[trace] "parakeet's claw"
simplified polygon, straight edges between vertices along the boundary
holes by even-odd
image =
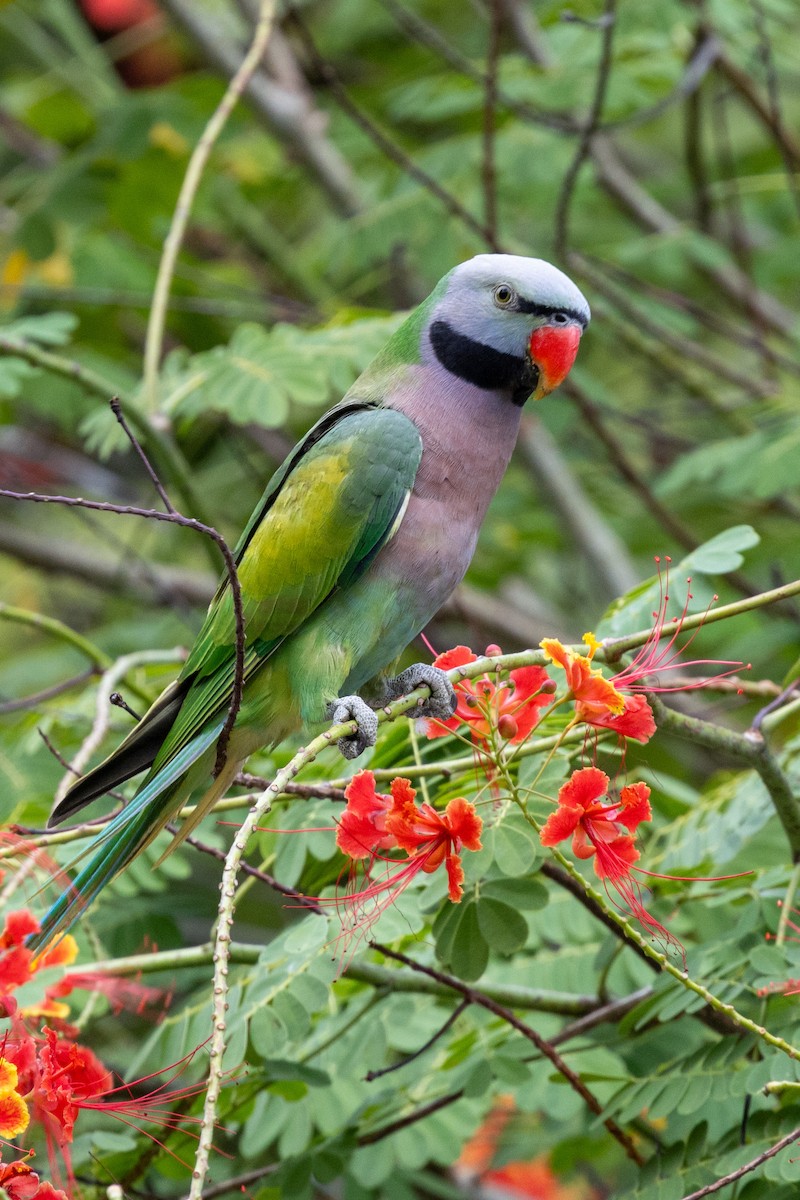
[[[394,699],[407,694],[418,687],[425,685],[429,687],[431,694],[429,698],[409,712],[409,716],[418,716],[446,721],[451,717],[457,705],[457,696],[448,675],[441,669],[428,664],[417,663],[411,666],[394,678],[386,681],[386,686],[389,698]]]
[[[362,698],[354,694],[337,699],[328,706],[328,716],[337,725],[354,719],[359,728],[355,734],[343,736],[336,742],[341,753],[347,759],[355,759],[367,748],[374,745],[377,739],[378,723],[377,715]]]

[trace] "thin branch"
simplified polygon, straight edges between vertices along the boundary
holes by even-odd
[[[396,960],[416,972],[426,975],[461,995],[468,1001],[485,1009],[501,1019],[534,1044],[538,1051],[552,1063],[555,1068],[581,1097],[591,1111],[601,1118],[605,1127],[624,1149],[627,1156],[641,1167],[644,1162],[629,1135],[611,1118],[603,1116],[603,1105],[566,1062],[552,1044],[519,1018],[509,1009],[493,1000],[484,993],[465,984],[455,977],[422,964],[397,951],[378,943],[372,943],[373,947],[387,957]]]
[[[169,295],[178,257],[201,180],[213,148],[237,102],[258,65],[272,30],[277,0],[262,0],[251,45],[194,148],[184,177],[160,261],[147,328],[144,351],[144,392],[146,405],[151,415],[159,410],[158,379]]]
[[[362,210],[363,204],[359,186],[350,167],[335,144],[325,136],[326,115],[313,107],[308,96],[274,82],[261,70],[249,79],[245,90],[246,98],[256,114],[276,137],[282,141],[293,158],[301,161],[343,217],[353,216]],[[207,20],[200,6],[193,0],[161,0],[163,6],[199,47],[206,59],[229,78],[239,67],[241,57],[239,49],[223,35],[217,23]]]
[[[677,237],[682,235],[685,225],[671,212],[645,190],[623,162],[610,138],[598,131],[592,142],[591,154],[599,182],[643,228],[661,235]],[[765,325],[793,342],[795,337],[796,315],[769,294],[753,286],[752,280],[733,263],[713,263],[703,251],[690,242],[685,251],[698,272],[706,276],[730,299],[747,312],[756,312]]]
[[[110,407],[116,419],[138,456],[157,493],[165,506],[166,512],[174,515],[176,511],[169,498],[158,476],[153,468],[142,447],[131,430],[122,411],[119,397],[115,396],[110,400]]]
[[[794,863],[800,862],[800,800],[765,739],[758,729],[751,729],[742,735],[695,717],[668,708],[658,696],[648,696],[658,727],[721,753],[727,753],[751,766],[759,775],[770,796],[789,843]]]
[[[244,679],[244,661],[245,629],[241,590],[235,562],[226,541],[216,529],[202,522],[175,512],[165,512],[133,506],[86,500],[82,498],[36,493],[20,493],[0,488],[0,496],[13,500],[60,505],[131,516],[174,524],[201,533],[216,544],[223,558],[231,590],[235,624],[235,664],[231,698],[226,720],[217,742],[217,757],[214,774],[219,773],[225,760],[229,738],[241,704]],[[97,663],[105,669],[112,661],[105,656]]]
[[[611,72],[613,38],[616,22],[616,0],[605,0],[603,14],[601,19],[602,39],[593,98],[587,122],[582,131],[576,152],[564,178],[556,206],[554,221],[554,243],[556,252],[561,261],[566,261],[568,252],[569,212],[575,187],[580,170],[590,154],[594,137],[599,127]]]
[[[42,614],[0,602],[0,618],[28,626],[69,645],[90,661],[96,670],[103,671],[111,667],[113,660],[101,649],[60,621]],[[8,495],[6,491],[0,490],[0,495]],[[13,493],[12,498],[18,498]]]
[[[436,1044],[449,1030],[463,1013],[470,1005],[470,1001],[465,998],[455,1008],[436,1032],[421,1046],[414,1052],[400,1060],[384,1068],[373,1071],[368,1071],[364,1078],[365,1082],[371,1082],[403,1068],[420,1057]]]
[[[486,62],[483,115],[482,160],[481,174],[484,198],[484,219],[486,228],[490,235],[489,246],[494,252],[500,249],[498,238],[498,204],[495,150],[496,117],[500,39],[502,24],[501,0],[489,0],[489,35]]]
[[[573,379],[564,384],[564,391],[575,403],[587,425],[605,448],[610,460],[622,478],[624,478],[665,531],[671,535],[679,545],[688,550],[694,550],[698,544],[695,537],[656,496],[643,475],[633,464],[618,438],[609,431],[598,406],[586,390]]]
[[[780,148],[783,155],[791,163],[794,170],[800,169],[800,143],[788,131],[772,110],[770,105],[763,100],[754,82],[751,74],[734,63],[724,51],[717,58],[716,65],[719,71],[742,97],[747,104],[772,135]]]
[[[146,563],[135,558],[124,545],[120,546],[123,555],[119,560],[93,552],[77,541],[39,536],[32,528],[18,528],[8,522],[0,523],[0,554],[10,555],[21,562],[52,575],[63,574],[80,580],[90,585],[149,604],[207,605],[218,579],[213,573],[159,563]]]
[[[99,667],[92,665],[84,671],[68,679],[25,697],[0,703],[0,714],[6,714],[34,708],[47,701],[57,697],[79,686],[98,675]]]
[[[594,505],[573,473],[560,447],[538,417],[530,416],[523,419],[517,450],[526,461],[547,499],[558,512],[606,597],[610,600],[626,593],[638,582],[638,577],[625,545]]]
[[[204,522],[208,523],[204,505],[194,487],[189,467],[178,448],[165,431],[150,423],[129,395],[119,390],[110,380],[78,362],[44,349],[26,340],[0,334],[0,352],[20,358],[34,366],[75,382],[87,391],[109,403],[112,397],[116,397],[122,411],[134,430],[154,447],[157,456],[186,503]]]
[[[73,776],[81,774],[94,753],[102,743],[108,731],[111,707],[111,694],[132,669],[145,665],[180,662],[183,656],[174,650],[152,650],[135,652],[117,659],[102,675],[97,689],[95,718],[90,731],[76,752],[69,767],[58,786],[55,796],[56,804],[62,800],[73,781]]]
[[[358,1145],[371,1145],[392,1135],[460,1099],[464,1094],[463,1088],[455,1092],[449,1093],[414,1110],[405,1116],[378,1129],[369,1133],[360,1135],[357,1139]]]
[[[290,4],[288,14],[296,29],[313,66],[325,82],[338,105],[367,135],[384,155],[431,195],[438,199],[448,213],[460,221],[488,246],[493,244],[493,231],[471,214],[450,191],[446,189],[432,176],[419,167],[407,153],[378,126],[359,104],[355,102],[343,85],[335,68],[319,51],[310,31],[296,8]]]
[[[800,1139],[800,1126],[779,1141],[769,1149],[763,1152],[741,1167],[720,1178],[712,1183],[684,1196],[681,1200],[703,1200],[703,1198],[716,1192],[755,1170],[764,1163]]]

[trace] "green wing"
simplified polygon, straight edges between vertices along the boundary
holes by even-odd
[[[395,410],[349,404],[335,409],[319,422],[274,476],[237,545],[235,554],[241,589],[246,632],[245,679],[251,678],[279,643],[298,629],[331,593],[357,579],[390,535],[412,488],[422,453],[421,436],[412,421]],[[170,759],[213,717],[229,703],[235,670],[235,617],[228,578],[220,586],[178,682],[189,689],[173,726],[156,757],[154,770]]]

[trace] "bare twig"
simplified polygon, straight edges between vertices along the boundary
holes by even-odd
[[[151,415],[159,409],[158,378],[169,294],[177,260],[203,173],[215,144],[244,89],[258,66],[271,32],[277,0],[262,0],[250,48],[238,68],[193,150],[182,184],[162,253],[149,316],[144,351],[144,394]]]
[[[566,1062],[552,1044],[519,1018],[509,1009],[453,976],[424,965],[398,951],[393,950],[379,943],[372,943],[373,947],[385,956],[393,959],[415,971],[431,977],[464,997],[468,1002],[482,1007],[507,1023],[535,1046],[538,1051],[551,1062],[556,1069],[582,1098],[589,1109],[601,1118],[608,1131],[620,1144],[631,1159],[641,1166],[644,1162],[629,1135],[622,1130],[612,1118],[603,1117],[603,1107],[597,1098]]]
[[[493,245],[493,234],[486,224],[473,216],[452,193],[448,191],[432,176],[419,167],[403,149],[380,128],[364,110],[351,97],[332,64],[321,55],[307,25],[296,8],[289,5],[288,13],[293,24],[315,69],[326,83],[338,105],[367,135],[380,150],[405,173],[442,204],[446,211],[459,220],[486,245]]]
[[[400,1131],[455,1102],[463,1096],[465,1092],[461,1089],[455,1092],[449,1093],[414,1110],[405,1116],[378,1129],[369,1133],[360,1135],[357,1139],[358,1145],[368,1145],[373,1144]]]
[[[231,590],[235,622],[235,664],[231,698],[226,720],[217,742],[217,760],[215,766],[215,774],[219,773],[225,761],[229,738],[241,704],[244,679],[244,662],[245,628],[241,591],[235,562],[226,541],[216,529],[193,518],[186,517],[177,512],[165,512],[133,506],[86,500],[82,498],[38,493],[20,493],[0,488],[0,496],[13,500],[38,503],[47,503],[131,516],[174,524],[201,533],[216,544],[223,558]],[[104,668],[110,665],[110,660],[104,657],[102,663]]]
[[[92,665],[81,673],[38,692],[25,697],[0,703],[0,714],[6,714],[37,707],[44,702],[55,698],[97,676],[99,672],[98,666]]]
[[[483,115],[482,160],[481,172],[484,197],[484,218],[486,229],[490,235],[489,246],[494,252],[500,249],[498,240],[498,204],[495,153],[495,137],[500,39],[502,23],[501,0],[489,0],[489,35],[486,62]]]
[[[69,770],[62,778],[55,795],[55,803],[60,802],[73,781],[72,776],[81,774],[94,753],[102,743],[108,730],[111,702],[111,694],[131,670],[144,665],[180,662],[182,655],[174,650],[136,651],[116,659],[102,676],[97,689],[95,718],[91,729],[72,759]]]
[[[605,0],[601,26],[602,38],[593,99],[587,122],[582,131],[576,152],[564,178],[556,206],[554,221],[554,242],[557,255],[562,261],[566,261],[568,252],[568,234],[569,212],[575,187],[580,170],[591,152],[593,139],[599,127],[611,70],[613,37],[616,21],[616,0]]]
[[[718,1191],[753,1171],[796,1141],[800,1140],[800,1126],[779,1141],[769,1149],[763,1152],[742,1166],[711,1183],[683,1197],[682,1200],[699,1200]]]
[[[411,1054],[397,1062],[376,1071],[368,1071],[364,1078],[366,1082],[370,1082],[401,1069],[417,1059],[438,1042],[449,1030],[455,1023],[458,1018],[470,1005],[470,1001],[465,997],[450,1014],[446,1020],[440,1027],[424,1044]]]
[[[165,431],[150,423],[130,397],[116,388],[110,380],[80,363],[21,339],[0,334],[0,353],[18,357],[35,366],[77,383],[87,391],[108,403],[115,397],[132,428],[155,449],[159,461],[164,467],[187,505],[207,523],[205,507],[194,487],[189,468],[180,451]]]
[[[597,510],[572,472],[558,444],[538,418],[532,416],[523,419],[518,449],[531,469],[540,487],[560,515],[590,568],[605,597],[610,600],[626,593],[637,583],[639,578],[624,544]]]

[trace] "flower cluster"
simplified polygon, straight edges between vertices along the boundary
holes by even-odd
[[[594,868],[599,878],[615,882],[629,874],[631,866],[639,859],[639,853],[635,845],[634,834],[640,824],[652,818],[649,800],[650,788],[642,782],[623,787],[616,801],[609,796],[610,779],[604,772],[594,767],[576,770],[559,791],[557,809],[548,818],[541,832],[541,843],[546,846],[554,846],[572,836],[573,853],[580,859],[594,858]]]
[[[393,900],[419,872],[432,873],[444,863],[448,878],[448,890],[451,901],[460,902],[464,876],[460,853],[462,849],[480,850],[482,825],[473,805],[462,798],[451,799],[443,813],[426,803],[418,806],[415,801],[416,794],[408,779],[398,778],[391,781],[389,795],[376,792],[373,772],[362,771],[351,780],[345,791],[347,806],[337,827],[336,844],[353,860],[369,859],[371,866],[377,859],[389,863],[389,872],[383,880],[371,884],[358,895],[361,900],[389,892]],[[399,860],[387,859],[380,852],[398,848],[408,856],[398,872],[391,874],[391,867]]]
[[[377,792],[373,772],[362,771],[352,779],[345,790],[346,807],[336,827],[336,844],[350,860],[361,865],[365,878],[363,886],[355,886],[355,870],[351,870],[347,892],[331,900],[316,900],[323,905],[333,905],[338,909],[342,922],[342,937],[346,947],[354,938],[357,945],[384,910],[392,905],[420,872],[431,873],[444,865],[447,876],[449,899],[455,903],[460,902],[463,892],[464,873],[461,861],[461,850],[481,850],[482,823],[473,805],[463,798],[454,798],[441,813],[427,803],[417,804],[415,791],[407,779],[398,777],[391,781],[389,794]],[[390,851],[401,851],[405,858],[389,856]]]
[[[62,1000],[77,988],[99,990],[117,1006],[140,1008],[164,998],[160,990],[92,971],[69,972],[79,950],[70,934],[38,955],[28,947],[26,940],[40,931],[40,924],[28,909],[8,912],[0,938],[0,1018],[4,1019],[4,1030],[0,1035],[0,1143],[20,1138],[35,1121],[44,1132],[53,1170],[57,1170],[56,1153],[63,1159],[68,1180],[72,1180],[70,1149],[79,1112],[87,1109],[116,1115],[135,1127],[135,1121],[174,1123],[174,1113],[157,1107],[165,1085],[137,1098],[127,1086],[115,1087],[111,1073],[91,1050],[77,1041],[77,1031],[68,1023],[69,1007]],[[13,1200],[66,1200],[65,1194],[42,1180],[29,1166],[25,1157],[10,1163],[0,1162],[0,1188]],[[169,1089],[170,1102],[195,1095],[197,1087]],[[28,994],[23,1004],[14,993],[24,986]],[[34,987],[41,972],[43,982],[38,997]],[[62,968],[63,974],[53,982],[54,968]]]
[[[592,633],[586,633],[583,638],[589,648],[587,655],[581,655],[569,650],[556,639],[543,639],[541,646],[548,658],[565,672],[569,695],[575,702],[575,720],[596,728],[612,730],[622,739],[630,739],[645,743],[654,735],[656,727],[651,707],[643,695],[624,695],[623,673],[609,680],[591,662],[599,644]]]
[[[495,731],[503,740],[516,744],[523,742],[530,734],[541,718],[543,709],[552,704],[555,687],[544,668],[536,665],[512,670],[506,679],[495,682],[485,675],[481,679],[460,681],[455,687],[458,703],[453,716],[446,721],[432,720],[425,723],[428,738],[442,737],[465,723],[474,742],[481,747],[489,745]],[[477,661],[477,656],[467,647],[460,645],[437,656],[433,665],[445,671]],[[503,654],[499,646],[489,645],[486,650],[487,657]]]

